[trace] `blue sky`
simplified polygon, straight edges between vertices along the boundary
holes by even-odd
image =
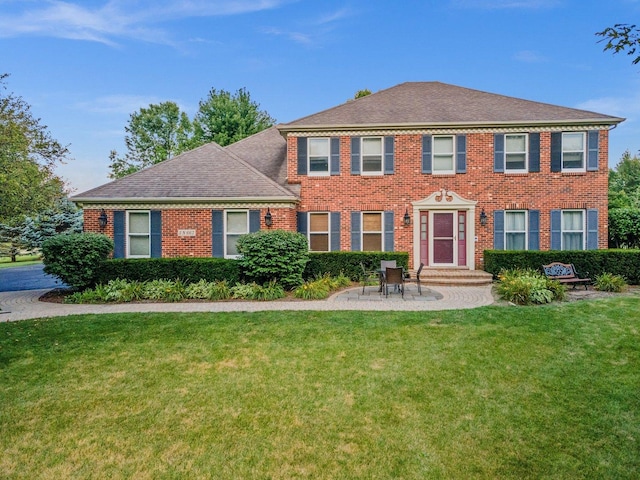
[[[66,0],[0,0],[0,73],[9,73],[8,90],[23,97],[57,140],[69,146],[73,160],[56,170],[77,194],[108,181],[108,153],[113,149],[124,155],[124,129],[130,114],[147,105],[172,99],[191,116],[212,88],[230,91],[246,88],[263,109],[282,124],[345,102],[361,89],[381,90],[406,81],[437,81],[552,104],[585,109],[628,119],[610,133],[610,166],[614,167],[625,150],[640,151],[640,65],[632,65],[630,56],[605,52],[595,33],[617,23],[640,23],[640,0],[321,0]]]

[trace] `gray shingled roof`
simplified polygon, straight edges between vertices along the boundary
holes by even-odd
[[[528,125],[543,124],[616,124],[624,119],[602,114],[499,95],[437,82],[407,82],[332,108],[279,126],[282,132],[309,129],[320,129],[329,126],[337,128],[376,126],[444,126],[481,124],[494,125],[524,124]]]
[[[163,200],[167,201],[250,200],[278,200],[295,201],[297,196],[265,175],[236,155],[233,150],[241,152],[247,148],[237,144],[233,149],[223,148],[214,143],[210,143],[143,170],[72,197],[74,202],[156,201]],[[261,151],[280,156],[282,162],[286,161],[282,148],[276,145],[265,145]],[[264,135],[283,144],[284,140],[280,136]],[[248,142],[251,144],[257,140],[249,138]],[[276,163],[274,157],[267,162]],[[254,154],[259,157],[260,151]]]

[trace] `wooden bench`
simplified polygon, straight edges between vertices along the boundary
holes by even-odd
[[[579,284],[583,284],[586,291],[591,282],[591,278],[581,277],[579,276],[573,264],[566,264],[558,262],[554,262],[548,265],[543,265],[543,269],[546,276],[551,279],[556,280],[564,284],[572,284],[574,289]]]

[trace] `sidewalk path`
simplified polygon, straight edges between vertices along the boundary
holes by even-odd
[[[192,302],[172,303],[141,303],[82,305],[70,305],[38,301],[40,297],[50,289],[46,289],[12,292],[0,292],[0,322],[80,314],[93,314],[135,312],[248,312],[282,310],[348,310],[397,311],[430,311],[474,308],[492,304],[494,300],[491,291],[491,285],[468,287],[442,287],[438,286],[436,290],[423,287],[423,295],[419,297],[408,290],[405,294],[406,299],[402,299],[399,294],[390,295],[388,299],[374,291],[378,287],[366,287],[370,289],[363,296],[360,287],[337,293],[328,299],[319,301],[271,301],[265,302],[251,301]]]

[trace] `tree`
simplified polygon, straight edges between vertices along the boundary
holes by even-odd
[[[26,247],[32,249],[40,249],[44,241],[52,237],[60,234],[79,233],[83,232],[83,217],[82,210],[78,209],[75,204],[66,197],[58,202],[54,208],[50,208],[33,217],[27,217],[24,222],[22,230],[22,240]]]
[[[35,214],[41,210],[54,205],[56,201],[65,196],[64,182],[54,174],[54,169],[57,164],[62,163],[68,158],[68,149],[53,138],[44,125],[32,115],[29,105],[19,96],[3,93],[6,89],[5,80],[9,74],[1,74],[0,80],[0,223],[15,225],[19,224],[25,216]]]
[[[626,247],[631,248],[640,248],[640,158],[631,155],[627,150],[615,168],[609,171],[609,247],[614,248]]]
[[[240,89],[233,95],[227,91],[212,89],[209,93],[207,99],[199,103],[199,109],[195,116],[193,123],[194,131],[193,148],[214,141],[223,147],[271,127],[276,121],[267,112],[259,110],[259,104],[251,100],[249,92],[245,89]]]
[[[125,140],[127,151],[124,157],[119,157],[115,149],[110,152],[110,178],[119,178],[171,158],[189,148],[192,134],[192,125],[186,113],[182,112],[176,103],[168,101],[157,104],[151,104],[146,108],[142,108],[137,112],[130,115],[129,123],[125,128],[126,133]]]
[[[640,45],[640,29],[635,25],[623,24],[616,24],[612,27],[608,27],[602,31],[595,34],[604,38],[599,41],[608,41],[605,45],[604,51],[613,50],[614,54],[624,51],[631,56],[635,55]],[[633,65],[640,63],[640,55],[637,55],[632,61]]]

